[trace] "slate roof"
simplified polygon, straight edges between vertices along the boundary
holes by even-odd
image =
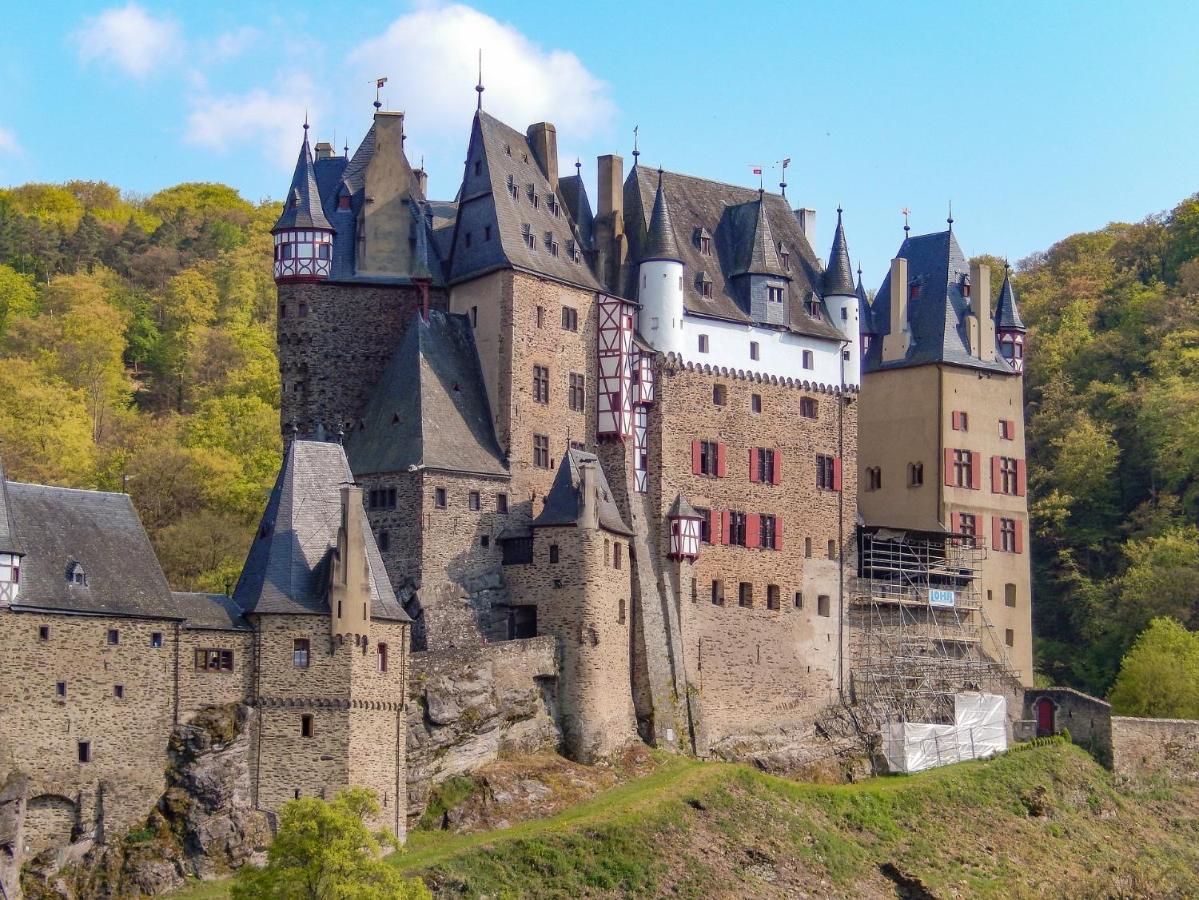
[[[997,346],[995,360],[981,360],[970,353],[965,319],[970,310],[970,300],[963,295],[962,287],[969,275],[969,265],[951,229],[943,232],[906,237],[896,256],[908,259],[908,276],[911,284],[920,284],[917,297],[908,301],[908,324],[912,335],[906,359],[882,363],[882,341],[872,341],[862,365],[865,371],[942,362],[1009,374],[1013,371],[1000,355]],[[873,320],[877,334],[890,334],[890,275],[889,271],[873,300]]]
[[[859,267],[855,295],[858,301],[859,315],[859,329],[861,334],[874,335],[878,333],[874,320],[874,313],[862,282],[861,271]]]
[[[640,261],[662,260],[682,262],[668,204],[665,199],[661,171],[659,171],[657,189],[645,244],[642,249]]]
[[[803,304],[808,297],[819,297],[824,270],[783,196],[665,171],[661,177],[684,268],[684,307],[689,314],[747,323],[754,321],[738,300],[737,273],[759,268],[770,270],[782,264],[775,251],[779,241],[790,251],[790,271],[784,272],[789,284],[789,331],[839,341],[845,338],[821,302],[819,320],[808,315]],[[629,240],[629,280],[624,289],[627,297],[636,298],[639,284],[636,267],[643,257],[649,221],[647,216],[656,198],[657,173],[635,165],[624,184],[625,230]],[[703,228],[712,236],[712,256],[702,255],[696,235]],[[712,299],[703,299],[697,281],[701,272],[712,281]]]
[[[336,543],[341,517],[340,487],[353,479],[341,444],[294,440],[289,447],[232,599],[244,614],[327,614],[331,556]],[[371,614],[374,618],[403,621],[410,620],[394,595],[364,510],[359,506],[351,513],[359,517],[358,525],[364,530],[367,560],[371,576]]]
[[[342,182],[342,178],[349,161],[345,156],[334,156],[314,160],[314,170],[316,182],[323,210],[328,221],[332,224],[335,219],[339,189]]]
[[[672,504],[667,514],[669,518],[693,518],[698,519],[702,517],[689,502],[679,493]]]
[[[177,614],[185,619],[184,627],[191,629],[232,630],[250,630],[251,626],[242,615],[242,611],[231,597],[221,594],[194,592],[172,592],[173,605]]]
[[[996,323],[998,328],[1017,330],[1027,330],[1019,312],[1016,298],[1010,276],[1010,270],[1005,267],[1005,277],[996,304],[995,315]]]
[[[564,177],[559,180],[559,191],[575,224],[580,239],[587,250],[594,247],[594,216],[586,189],[584,180],[579,174]]]
[[[347,436],[346,451],[352,469],[357,475],[405,471],[412,467],[501,475],[509,474],[496,438],[472,331],[466,317],[430,309],[428,322],[416,315],[392,355],[367,404],[360,425]]]
[[[0,458],[0,552],[15,553],[22,553],[21,547],[16,531],[7,490],[3,461]]]
[[[525,136],[481,110],[475,115],[458,209],[449,277],[452,282],[474,277],[499,268],[518,268],[591,290],[602,289],[580,253],[575,260],[569,252],[569,243],[581,241],[572,221],[569,206],[553,191]],[[547,232],[559,249],[555,257],[545,240]],[[532,237],[532,248],[526,243],[525,225]],[[485,239],[486,228],[491,228],[491,240]],[[538,199],[536,208],[533,204],[530,193]],[[475,174],[475,163],[479,163],[479,173]],[[515,192],[509,189],[509,177]],[[550,204],[551,195],[557,202]]]
[[[580,464],[589,463],[594,465],[596,475],[595,484],[598,495],[598,518],[600,527],[617,534],[629,535],[633,533],[625,523],[612,497],[611,491],[601,464],[595,455],[572,448],[564,455],[552,486],[546,497],[543,512],[531,523],[535,527],[578,525],[582,507]]]
[[[8,482],[6,487],[12,524],[26,555],[22,558],[20,590],[16,607],[119,616],[180,617],[174,610],[170,588],[129,495]],[[68,583],[67,573],[75,563],[83,569],[87,584]]]
[[[292,181],[285,199],[283,210],[272,231],[293,228],[318,228],[332,230],[323,208],[308,140],[308,125],[304,125],[304,137],[295,168]]]
[[[853,296],[856,292],[842,218],[842,210],[838,208],[837,213],[838,219],[828,265],[825,271],[823,286],[825,295]]]

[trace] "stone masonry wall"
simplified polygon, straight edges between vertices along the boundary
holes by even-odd
[[[178,679],[179,701],[178,722],[186,725],[203,707],[242,703],[250,696],[254,671],[253,656],[253,633],[244,631],[230,631],[214,629],[195,629],[181,628],[178,633],[179,657]],[[195,662],[195,651],[205,649],[233,650],[233,672],[214,672],[197,669]]]
[[[1121,774],[1154,774],[1178,779],[1199,780],[1199,720],[1147,719],[1113,716],[1111,720],[1112,764],[1114,771]]]
[[[1040,699],[1047,698],[1054,704],[1053,732],[1057,733],[1067,729],[1073,741],[1087,748],[1104,764],[1110,766],[1112,761],[1112,719],[1110,703],[1070,688],[1046,688],[1024,691],[1023,717],[1035,723],[1037,719],[1037,704]]]
[[[293,420],[302,434],[311,434],[319,423],[334,431],[338,423],[354,422],[415,311],[421,306],[421,292],[417,285],[323,283],[279,284],[277,334],[281,382],[281,424],[285,432]],[[445,307],[444,292],[431,291],[430,306]]]

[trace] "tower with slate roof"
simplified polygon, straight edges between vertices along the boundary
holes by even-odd
[[[1005,265],[1004,277],[994,312],[996,332],[1001,353],[1015,371],[1023,373],[1024,368],[1026,327],[1020,314],[1014,289],[1011,283],[1010,269]]]
[[[640,277],[638,327],[642,335],[660,352],[682,353],[684,349],[684,268],[670,214],[669,206],[663,193],[662,175],[659,171],[657,188],[644,249],[639,264]]]
[[[838,218],[828,264],[824,272],[823,285],[824,298],[834,322],[838,324],[844,333],[847,341],[842,355],[847,379],[856,383],[860,378],[861,357],[860,352],[861,335],[860,304],[857,287],[854,282],[842,217],[842,209],[837,209]]]

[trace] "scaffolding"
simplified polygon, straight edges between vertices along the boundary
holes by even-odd
[[[874,532],[859,530],[859,573],[849,597],[850,653],[850,697],[861,727],[878,733],[895,723],[954,724],[955,696],[965,692],[1004,694],[1016,676],[982,604],[978,585],[980,565],[987,552],[972,536],[940,535],[880,529]]]

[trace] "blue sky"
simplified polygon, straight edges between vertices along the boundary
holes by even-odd
[[[546,117],[557,124],[563,166],[579,154],[591,180],[597,153],[631,151],[632,128],[639,124],[644,163],[736,183],[757,184],[750,165],[767,166],[767,186],[778,185],[777,161],[790,156],[788,196],[818,210],[817,252],[826,255],[837,204],[844,204],[851,254],[864,265],[868,286],[877,286],[902,233],[901,208],[910,207],[915,232],[941,229],[950,199],[963,249],[1021,258],[1075,231],[1141,218],[1199,190],[1199,18],[1191,2],[1045,2],[657,3],[651,5],[421,2],[76,2],[10,4],[0,46],[0,184],[99,178],[142,193],[187,180],[222,180],[252,200],[284,193],[307,108],[316,138],[356,144],[369,125],[374,75],[388,75],[387,105],[408,111],[409,156],[427,159],[433,196],[452,196],[460,176],[473,101],[475,54],[484,49],[485,108],[519,128]]]

